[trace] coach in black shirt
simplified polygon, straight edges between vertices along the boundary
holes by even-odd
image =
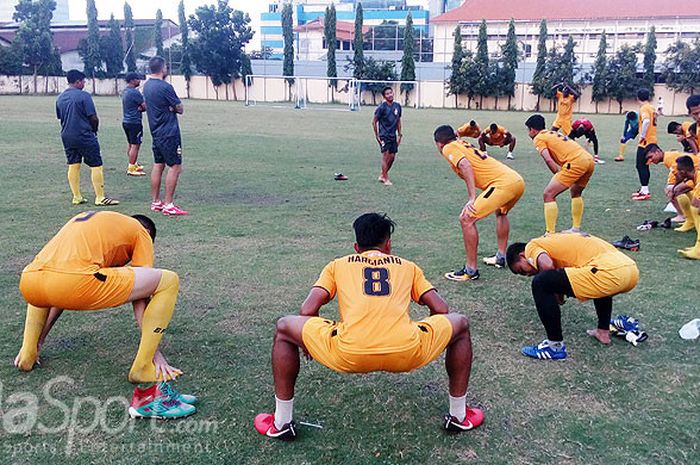
[[[381,168],[381,173],[378,180],[388,186],[392,185],[388,173],[394,162],[402,138],[401,127],[401,118],[402,110],[400,104],[394,101],[394,93],[392,88],[387,86],[383,89],[382,94],[385,101],[380,104],[375,111],[372,123],[375,137],[380,146],[382,155]]]

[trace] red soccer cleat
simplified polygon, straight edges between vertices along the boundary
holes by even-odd
[[[162,213],[167,216],[182,216],[187,215],[190,213],[187,211],[183,210],[179,207],[172,203],[170,204],[164,205],[162,209]]]
[[[296,437],[295,423],[292,421],[286,424],[279,430],[274,426],[274,415],[269,413],[259,413],[254,420],[254,426],[257,432],[268,437],[278,439],[284,441],[293,441]]]
[[[468,431],[477,427],[483,423],[484,417],[483,411],[477,408],[472,408],[466,407],[466,418],[461,422],[449,414],[445,415],[444,420],[444,430],[452,432],[461,432]]]

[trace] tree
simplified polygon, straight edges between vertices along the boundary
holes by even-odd
[[[662,76],[667,85],[674,90],[680,92],[688,92],[693,94],[696,89],[700,88],[700,40],[696,40],[692,46],[688,43],[680,41],[670,46],[666,52],[666,58],[663,68]]]
[[[0,46],[0,74],[7,75],[20,75],[24,73],[22,56],[18,46],[13,43],[11,46],[7,47]]]
[[[508,96],[508,110],[511,106],[511,100],[515,93],[515,87],[516,71],[518,67],[518,63],[519,53],[515,28],[515,24],[512,18],[509,24],[507,36],[505,44],[502,48],[503,63],[499,77],[501,82],[501,94]]]
[[[282,12],[281,19],[284,43],[283,58],[283,76],[294,76],[294,47],[293,24],[293,14],[292,5],[289,3],[285,3]],[[289,97],[291,100],[291,87],[295,80],[291,77],[286,79],[289,89]]]
[[[448,95],[453,94],[455,97],[455,107],[458,107],[458,96],[464,93],[467,88],[464,86],[462,72],[462,64],[464,57],[464,50],[462,44],[461,28],[459,25],[455,28],[454,35],[454,39],[453,54],[451,64],[451,74],[447,84],[448,84]],[[471,59],[471,52],[470,54],[470,61]]]
[[[384,82],[367,83],[363,83],[360,90],[369,90],[372,94],[373,100],[373,104],[377,105],[376,97],[383,89],[388,81],[395,81],[397,78],[395,68],[395,63],[390,61],[377,61],[370,57],[363,59],[364,69],[364,75],[363,79]]]
[[[194,15],[189,18],[189,26],[194,33],[195,37],[189,45],[192,60],[199,71],[211,78],[213,84],[217,89],[222,84],[228,84],[240,77],[243,57],[243,47],[253,38],[253,33],[250,27],[250,17],[241,11],[232,9],[228,4],[228,0],[219,0],[217,5],[202,6],[197,8]],[[226,86],[226,99],[228,99],[228,86]],[[237,98],[234,85],[234,100]]]
[[[546,98],[550,99],[554,99],[556,94],[556,89],[552,88],[553,85],[563,82],[573,86],[574,84],[574,79],[577,69],[576,67],[577,59],[574,52],[576,43],[570,35],[561,53],[560,54],[554,45],[548,55],[548,59],[545,67],[546,71],[543,79],[544,91],[541,95]],[[555,110],[557,102],[553,102]]]
[[[186,83],[186,89],[187,97],[190,98],[190,82],[193,74],[190,55],[189,44],[189,29],[185,15],[184,0],[181,0],[178,7],[178,17],[180,28],[181,37],[182,55],[180,62],[180,71],[184,76]]]
[[[655,71],[656,53],[657,43],[654,26],[652,26],[647,34],[647,38],[644,50],[643,63],[644,73],[642,79],[642,85],[650,90],[652,96],[654,92],[655,76]]]
[[[622,107],[624,100],[635,98],[640,85],[637,75],[637,54],[639,50],[624,43],[617,52],[615,56],[609,63],[609,75],[611,78],[609,81],[609,96],[617,101],[619,105],[619,113],[622,113]]]
[[[32,68],[33,72],[34,93],[37,93],[37,78],[39,70],[44,64],[51,61],[54,49],[50,24],[56,5],[55,0],[20,0],[15,7],[14,20],[20,24],[13,42],[22,58],[23,63]]]
[[[84,64],[84,73],[92,79],[93,94],[95,91],[95,76],[102,71],[102,59],[100,51],[100,43],[99,26],[97,18],[98,13],[95,4],[95,0],[87,0],[87,10],[88,30],[87,37],[80,42],[79,47],[79,52]]]
[[[546,77],[546,62],[548,53],[546,44],[548,35],[546,19],[541,19],[537,51],[537,57],[535,70],[533,75],[531,92],[537,96],[536,110],[540,112],[540,103],[542,95],[548,90],[548,81]]]
[[[163,19],[162,11],[159,9],[157,9],[153,32],[154,41],[154,45],[156,49],[156,55],[160,56],[164,56],[163,39],[162,35]]]
[[[598,110],[598,104],[605,99],[608,98],[608,84],[609,78],[607,56],[607,43],[606,32],[603,31],[600,39],[599,46],[593,69],[592,92],[592,99],[596,104],[596,113]]]
[[[328,50],[327,55],[327,77],[332,78],[337,77],[336,53],[337,45],[337,38],[336,29],[337,25],[336,10],[333,3],[327,8],[324,23],[324,38],[326,42]],[[332,80],[329,85],[332,89],[337,89],[337,80]]]
[[[253,74],[252,65],[250,57],[248,54],[242,54],[241,59],[241,77],[245,86],[247,87],[249,83],[247,77]],[[249,82],[252,83],[252,77]]]
[[[471,109],[471,105],[473,98],[477,95],[476,91],[480,78],[480,73],[471,51],[467,51],[463,57],[459,72],[459,78],[462,89],[461,93],[465,93],[467,96],[467,109]]]
[[[414,32],[412,16],[410,12],[409,12],[406,19],[406,25],[403,38],[403,55],[401,63],[401,71],[400,80],[405,81],[414,81],[416,77],[415,71],[414,50]],[[411,83],[401,83],[401,91],[406,93],[405,105],[408,105],[409,101],[409,94],[415,85]]]
[[[483,97],[490,95],[492,88],[490,78],[488,47],[487,42],[488,38],[486,21],[482,20],[479,30],[477,46],[477,52],[475,56],[475,61],[479,75],[479,79],[476,90],[477,95],[479,95],[480,99],[479,109],[481,109],[483,105]]]
[[[129,72],[136,72],[136,64],[134,46],[134,25],[132,9],[126,1],[124,4],[124,18],[125,40],[126,56],[125,60],[128,73]]]
[[[356,13],[354,27],[354,38],[353,43],[354,53],[352,62],[353,76],[356,79],[364,79],[364,74],[365,62],[363,50],[364,46],[363,25],[363,10],[361,2],[358,2],[356,8]]]
[[[123,54],[124,56],[120,27],[113,14],[112,14],[109,21],[109,34],[100,38],[100,52],[105,64],[107,77],[115,78],[115,92],[118,88],[118,75],[123,71]]]

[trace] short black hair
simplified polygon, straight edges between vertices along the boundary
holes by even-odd
[[[544,130],[545,128],[545,120],[543,116],[539,114],[534,114],[527,119],[525,123],[526,127],[531,128],[529,129]]]
[[[152,74],[156,74],[162,72],[163,69],[165,65],[165,59],[162,57],[157,55],[152,57],[149,61],[149,68]]]
[[[679,127],[681,127],[681,124],[675,121],[670,121],[667,127],[667,130],[668,134],[674,134]]]
[[[132,215],[132,218],[136,219],[148,232],[151,237],[153,241],[155,241],[156,235],[156,226],[154,222],[149,217],[139,214],[135,214],[137,215]]]
[[[473,127],[477,126],[477,122],[474,120],[470,120],[469,124],[472,128]]]
[[[685,155],[680,157],[676,159],[676,166],[678,170],[689,171],[693,171],[695,168],[693,160],[690,156]]]
[[[628,111],[626,117],[630,120],[637,119],[638,117],[637,113],[633,111]]]
[[[498,130],[498,125],[495,123],[491,123],[489,127],[491,132],[497,132]]]
[[[393,92],[393,88],[390,86],[385,86],[382,90],[382,96],[385,96],[385,94],[387,90],[392,90]]]
[[[642,88],[638,90],[637,94],[637,98],[641,101],[649,101],[651,96],[650,92],[647,88]]]
[[[353,228],[355,232],[356,242],[359,247],[364,249],[368,249],[380,246],[391,237],[395,227],[395,223],[384,213],[365,213],[357,218],[353,223]]]
[[[693,106],[694,107],[700,106],[700,94],[695,94],[690,96],[689,96],[686,101],[686,106],[688,110],[689,112]]]
[[[82,72],[76,69],[70,69],[66,74],[67,81],[69,84],[73,84],[86,78],[86,75]]]
[[[643,153],[645,158],[650,152],[654,151],[659,150],[663,151],[657,144],[653,143],[649,144],[645,147]]]
[[[438,142],[443,144],[447,144],[457,139],[457,137],[453,128],[449,125],[440,125],[434,132],[434,138],[435,142]]]
[[[525,251],[526,244],[521,242],[512,243],[507,249],[506,254],[506,261],[509,269],[513,272],[513,266],[519,259],[519,255]]]

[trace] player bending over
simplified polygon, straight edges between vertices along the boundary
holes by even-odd
[[[579,95],[572,87],[564,83],[560,83],[553,86],[552,89],[556,89],[557,107],[557,115],[554,123],[551,129],[553,131],[557,131],[561,130],[564,135],[570,135],[572,128],[573,106]]]
[[[692,121],[684,121],[682,124],[675,121],[671,121],[667,127],[667,133],[675,136],[677,140],[681,145],[685,153],[698,154],[698,148],[693,134],[691,133],[690,129],[694,122]]]
[[[594,153],[594,162],[597,164],[605,164],[605,161],[599,158],[599,145],[595,129],[591,121],[585,117],[581,117],[574,121],[569,137],[574,140],[580,137],[585,137],[587,141],[587,148],[589,149],[591,144],[593,145]]]
[[[700,123],[700,95],[695,94],[688,97],[686,101],[686,106],[689,114],[692,118],[694,122],[688,129],[689,137],[693,138],[696,147],[700,148],[700,130],[698,130],[698,126]]]
[[[480,150],[486,151],[486,145],[501,147],[508,145],[508,152],[506,158],[509,159],[514,159],[513,153],[516,143],[516,138],[505,128],[494,123],[491,123],[489,127],[485,130],[483,132],[478,139]]]
[[[638,117],[637,113],[633,111],[630,111],[626,113],[625,121],[622,138],[620,140],[619,152],[618,156],[614,158],[614,161],[619,162],[624,161],[624,154],[627,142],[636,138],[639,132],[639,128]]]
[[[332,261],[324,269],[301,307],[300,315],[282,317],[277,322],[272,351],[272,361],[276,406],[274,414],[262,413],[256,416],[254,426],[258,432],[269,437],[292,441],[297,435],[293,418],[294,388],[300,365],[299,349],[326,367],[342,373],[364,373],[376,371],[408,372],[428,364],[447,349],[445,364],[449,379],[449,412],[445,417],[443,427],[449,431],[467,431],[480,425],[484,418],[480,409],[466,407],[466,395],[471,368],[472,352],[468,318],[460,314],[449,313],[448,305],[425,278],[421,269],[412,262],[391,254],[391,235],[395,225],[385,214],[367,213],[357,218],[353,224],[356,236],[355,253]],[[333,321],[319,317],[319,310],[337,295],[340,321]],[[419,321],[412,321],[409,316],[410,299],[429,308],[431,316]]]
[[[576,142],[557,132],[545,130],[545,121],[543,116],[536,114],[526,120],[529,137],[533,139],[534,145],[544,160],[547,166],[554,175],[545,189],[543,195],[546,233],[555,233],[558,213],[556,197],[569,188],[571,196],[571,204],[572,226],[569,232],[580,232],[584,208],[582,193],[589,181],[594,171],[595,165],[593,157]]]
[[[452,169],[467,185],[468,201],[462,210],[459,218],[462,230],[467,262],[464,267],[456,271],[444,274],[447,279],[458,281],[476,280],[480,276],[477,267],[477,256],[479,236],[475,223],[495,212],[498,250],[495,256],[483,258],[484,263],[500,268],[505,266],[505,254],[508,241],[510,225],[507,214],[513,208],[524,192],[525,185],[522,177],[514,170],[472,146],[468,142],[457,139],[451,126],[444,125],[437,128],[434,133],[435,144],[442,155],[449,162]],[[476,189],[483,191],[477,197]]]
[[[514,243],[508,248],[507,255],[508,266],[513,273],[533,277],[532,292],[538,314],[548,337],[538,345],[522,347],[522,352],[525,356],[543,360],[559,360],[567,358],[567,354],[562,333],[560,308],[565,296],[574,297],[581,301],[593,299],[598,321],[596,329],[586,332],[604,344],[610,344],[609,327],[614,296],[631,290],[636,286],[639,276],[638,268],[633,260],[604,240],[588,235],[558,233],[534,239],[527,243]]]
[[[459,137],[471,138],[478,139],[481,135],[481,130],[478,124],[475,120],[471,120],[470,122],[463,125],[457,129],[457,133]]]

